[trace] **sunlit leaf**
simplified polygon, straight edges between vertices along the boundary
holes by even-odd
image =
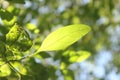
[[[18,17],[14,16],[10,19],[12,20],[9,20],[9,21],[5,19],[6,20],[3,20],[4,25],[8,26],[12,26],[17,20],[17,18]]]
[[[37,34],[38,33],[41,31],[38,29],[37,28],[34,24],[29,23],[26,25],[29,30],[32,31]]]
[[[83,51],[79,50],[81,51],[68,50],[61,55],[65,56],[63,57],[67,59],[64,60],[68,60],[68,62],[72,63],[77,62],[81,62],[85,60],[89,57],[90,57],[91,53],[90,55],[90,52],[86,51]]]
[[[21,27],[15,24],[6,35],[6,42],[7,46],[13,50],[24,51],[28,50],[32,45],[32,42],[27,32]]]
[[[69,46],[80,39],[82,37],[90,31],[90,27],[86,25],[80,24],[75,24],[77,25],[72,25],[64,27],[61,28],[53,32],[47,36],[47,37],[43,42],[39,50],[40,51],[47,51],[58,50],[62,50]]]
[[[5,9],[0,9],[0,16],[2,18],[2,21],[5,26],[12,26],[17,21],[17,17],[14,14],[18,12],[18,10],[13,7],[10,7],[9,9],[5,10]],[[14,10],[14,11],[13,10]],[[13,12],[12,12],[13,11]]]
[[[18,25],[14,25],[11,29],[6,35],[6,42],[8,45],[12,45],[16,40],[17,42],[17,40],[19,37],[21,32],[21,28],[18,27]]]
[[[15,15],[18,15],[20,11],[21,10],[13,5],[9,5],[6,10],[11,13]]]
[[[90,52],[84,51],[77,51],[79,52],[74,52],[74,55],[72,51],[72,54],[69,59],[69,62],[73,63],[74,62],[81,62],[85,60],[89,57],[90,57]]]
[[[29,30],[33,30],[37,28],[34,24],[29,23],[26,25]]]
[[[0,66],[0,76],[2,77],[9,76],[11,74],[11,70],[9,68],[7,64],[3,64],[5,65]]]
[[[13,65],[16,70],[17,70],[24,75],[28,74],[27,73],[27,71],[25,67],[25,66],[17,62],[16,61]]]

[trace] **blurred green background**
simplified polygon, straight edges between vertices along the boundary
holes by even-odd
[[[26,29],[34,43],[32,49],[31,47],[30,51],[25,52],[26,55],[30,53],[32,53],[38,49],[43,40],[49,33],[58,28],[69,25],[74,24],[84,24],[89,25],[92,29],[90,33],[89,33],[80,40],[71,46],[70,45],[69,49],[74,50],[85,50],[90,52],[91,56],[86,60],[82,62],[69,64],[66,59],[63,59],[62,54],[65,51],[49,52],[43,52],[25,60],[20,62],[16,62],[12,64],[18,66],[19,66],[19,70],[26,75],[22,76],[22,80],[120,80],[120,0],[0,0],[0,6],[1,10],[0,15],[0,36],[4,36],[10,29],[15,22]],[[9,72],[12,73],[8,76],[2,77],[0,77],[0,80],[16,80],[17,75],[13,72]],[[61,66],[62,64],[67,69],[63,70],[61,70],[57,67]],[[1,9],[4,9],[8,12],[5,12]],[[2,75],[1,72],[0,75]],[[3,69],[5,68],[0,68]]]

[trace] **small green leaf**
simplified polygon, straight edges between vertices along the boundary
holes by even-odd
[[[17,17],[16,16],[12,16],[14,17],[10,19],[12,20],[9,20],[9,21],[5,19],[3,20],[2,20],[5,26],[11,26],[17,21]]]
[[[90,52],[84,51],[80,51],[76,52],[73,51],[68,54],[72,53],[72,54],[71,56],[70,54],[69,62],[73,63],[74,62],[81,62],[88,58],[89,56],[90,58]],[[73,53],[74,52],[74,55]]]
[[[6,35],[6,43],[9,45],[15,44],[13,43],[16,42],[19,37],[21,32],[21,28],[17,25],[14,25]]]
[[[66,48],[77,41],[86,34],[90,31],[90,27],[86,25],[80,24],[74,24],[76,25],[72,25],[64,27],[63,27],[53,32],[47,36],[47,37],[43,42],[39,50],[40,51],[47,51],[58,50],[62,50]]]
[[[2,77],[9,76],[11,73],[11,71],[7,64],[0,66],[0,77]]]
[[[64,59],[61,60],[69,60],[66,62],[72,63],[77,62],[81,62],[88,58],[88,56],[89,58],[91,54],[89,54],[91,53],[87,51],[83,51],[79,50],[81,51],[79,51],[69,50],[65,51],[62,55]]]
[[[15,24],[11,29],[6,35],[6,43],[9,48],[13,50],[24,51],[28,50],[32,45],[32,42],[27,32],[21,27]]]
[[[28,74],[27,73],[27,71],[24,65],[23,65],[18,62],[15,62],[12,64],[14,68],[18,70],[18,71],[24,75]]]
[[[0,16],[2,19],[3,24],[6,26],[10,26],[15,25],[13,24],[17,21],[17,17],[14,15],[15,13],[8,11],[10,10],[0,9]]]

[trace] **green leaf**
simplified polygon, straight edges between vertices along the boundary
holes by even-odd
[[[0,17],[4,20],[11,21],[9,20],[13,19],[14,15],[11,13],[3,9],[0,9]]]
[[[27,32],[21,27],[15,24],[11,29],[6,35],[6,43],[8,47],[12,50],[16,50],[15,51],[17,50],[18,51],[25,51],[29,49],[32,45],[32,42]]]
[[[2,18],[2,22],[3,22],[5,26],[10,26],[15,25],[13,24],[17,21],[17,17],[13,14],[15,13],[8,11],[10,10],[0,9],[0,17]]]
[[[72,50],[68,50],[66,51],[62,54],[64,59],[61,60],[68,60],[69,63],[80,62],[81,62],[88,58],[88,56],[89,58],[91,54],[89,53],[91,52],[85,51],[81,51],[83,50],[77,51]]]
[[[10,19],[12,20],[7,21],[9,20],[5,20],[7,19],[2,20],[5,26],[10,26],[15,25],[13,24],[17,21],[17,17],[16,16],[12,16],[14,17]]]
[[[22,75],[26,75],[27,73],[27,71],[24,65],[23,65],[18,62],[15,62],[12,64],[14,68],[18,70],[21,74],[22,72]]]
[[[14,44],[15,40],[16,42],[19,37],[21,32],[21,28],[17,25],[14,25],[6,35],[6,42],[9,46],[10,45]]]
[[[80,24],[74,24],[76,25],[72,25],[60,28],[57,30],[48,35],[46,39],[44,40],[39,50],[40,51],[47,51],[58,50],[62,50],[66,48],[77,41],[86,34],[90,31],[90,27],[86,25]]]
[[[86,51],[77,51],[79,52],[74,52],[74,55],[71,55],[69,59],[69,62],[73,63],[76,62],[81,62],[85,60],[89,57],[90,57],[90,52]]]
[[[7,64],[0,66],[0,77],[2,77],[9,76],[11,73],[11,71]]]

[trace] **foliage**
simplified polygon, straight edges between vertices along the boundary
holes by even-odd
[[[46,80],[50,79],[55,80],[57,79],[57,75],[55,74],[56,70],[60,70],[66,80],[72,78],[70,79],[74,79],[74,75],[72,71],[66,68],[69,66],[69,65],[75,62],[80,62],[84,60],[90,56],[90,53],[86,51],[80,51],[76,52],[75,50],[69,51],[71,50],[67,49],[66,48],[71,45],[77,41],[90,31],[90,27],[86,25],[81,24],[77,24],[71,25],[64,27],[58,29],[54,31],[45,38],[42,43],[40,47],[35,40],[37,40],[38,39],[40,44],[40,41],[38,37],[34,38],[31,40],[29,35],[28,32],[30,32],[31,36],[33,33],[33,37],[36,36],[36,35],[41,37],[42,36],[38,33],[40,29],[30,23],[26,24],[22,24],[28,26],[26,29],[30,29],[32,31],[27,31],[22,27],[18,25],[22,25],[17,21],[22,17],[16,15],[19,15],[14,12],[15,8],[15,7],[11,6],[7,6],[9,7],[5,9],[1,7],[0,14],[2,22],[1,26],[6,29],[6,32],[4,33],[2,32],[2,28],[1,30],[1,34],[0,49],[1,55],[0,60],[1,65],[0,66],[0,77],[2,77],[2,79],[14,79],[24,80],[28,79],[33,80],[37,80],[41,79]],[[51,64],[45,65],[44,61],[46,58],[40,54],[43,53],[46,57],[46,53],[48,55],[50,55],[49,52],[42,52],[44,51],[60,51],[61,49],[61,53],[58,53],[62,56],[57,59],[56,57],[52,56],[48,56],[48,58],[56,58],[56,60],[61,60],[59,64],[61,67],[54,65]],[[24,1],[20,1],[12,0],[7,2],[10,3],[15,3],[24,4]],[[36,59],[37,59],[43,62],[40,63],[37,63]],[[1,40],[3,39],[4,36],[5,38],[5,40]],[[65,68],[64,64],[65,65],[67,66]],[[56,53],[53,54],[57,54],[57,52]],[[66,59],[61,59],[64,58]]]
[[[63,50],[67,47],[75,42],[83,36],[88,32],[90,31],[90,28],[85,25],[72,25],[70,26],[69,26],[62,28],[59,29],[50,34],[49,35],[43,42],[40,48],[40,51],[45,51],[45,50],[49,51],[54,50]]]
[[[38,79],[47,80],[87,80],[91,79],[98,80],[114,80],[109,76],[114,73],[119,76],[120,66],[119,57],[120,49],[120,36],[119,38],[120,32],[120,28],[119,21],[120,23],[119,14],[119,10],[120,0],[0,0],[0,52],[6,54],[0,54],[0,76],[1,74],[0,80],[16,80],[21,74],[21,80],[40,80]],[[85,26],[85,32],[76,28]],[[89,30],[87,25],[91,26],[92,30],[88,35]],[[80,62],[84,60],[89,57],[90,58],[80,64],[75,62]],[[61,30],[67,28],[67,30],[61,32]],[[48,48],[46,44],[51,44]],[[62,36],[63,41],[59,40]],[[77,35],[83,33],[85,35]],[[61,44],[64,45],[61,48]],[[98,72],[101,71],[101,74]],[[118,80],[120,79],[114,78]],[[53,35],[54,37],[50,36]],[[72,27],[72,29],[69,28]],[[68,44],[63,44],[66,43]]]

